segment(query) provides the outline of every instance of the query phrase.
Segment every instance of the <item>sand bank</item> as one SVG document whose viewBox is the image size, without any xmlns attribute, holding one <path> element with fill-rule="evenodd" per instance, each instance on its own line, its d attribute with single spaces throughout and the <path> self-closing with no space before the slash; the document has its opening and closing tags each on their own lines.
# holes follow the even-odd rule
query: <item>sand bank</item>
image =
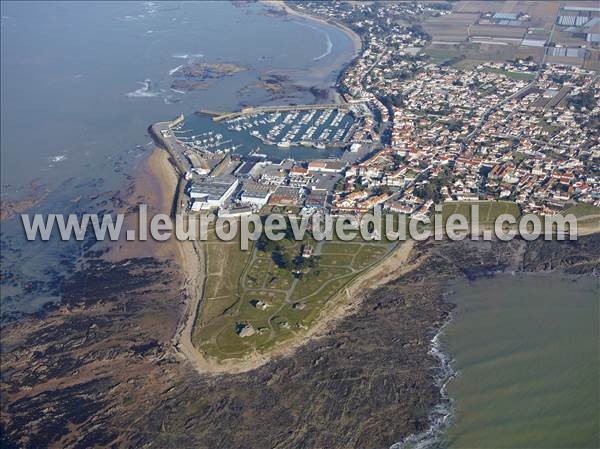
<svg viewBox="0 0 600 449">
<path fill-rule="evenodd" d="M 149 217 L 158 213 L 170 214 L 178 177 L 165 151 L 161 149 L 154 149 L 150 155 L 135 171 L 133 176 L 135 180 L 130 194 L 126 200 L 126 207 L 120 212 L 126 214 L 119 242 L 112 242 L 104 258 L 108 260 L 115 261 L 135 257 L 146 257 L 152 255 L 162 258 L 174 259 L 179 253 L 175 239 L 164 242 L 157 242 L 150 237 L 144 241 L 137 239 L 130 241 L 126 240 L 126 230 L 137 230 L 138 224 L 138 216 L 135 211 L 141 203 L 147 205 Z"/>
</svg>

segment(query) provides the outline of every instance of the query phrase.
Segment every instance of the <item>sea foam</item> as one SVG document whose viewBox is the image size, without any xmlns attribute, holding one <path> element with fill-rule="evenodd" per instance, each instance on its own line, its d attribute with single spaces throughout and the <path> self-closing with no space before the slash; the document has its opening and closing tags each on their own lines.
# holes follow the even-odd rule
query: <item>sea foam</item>
<svg viewBox="0 0 600 449">
<path fill-rule="evenodd" d="M 126 96 L 131 97 L 156 97 L 160 95 L 162 91 L 160 90 L 154 90 L 152 87 L 152 81 L 149 79 L 147 79 L 139 83 L 143 86 L 138 89 L 133 91 L 126 94 Z"/>
<path fill-rule="evenodd" d="M 203 54 L 197 53 L 195 54 L 176 54 L 172 55 L 173 58 L 180 59 L 186 59 L 203 58 L 204 56 Z"/>
<path fill-rule="evenodd" d="M 297 21 L 293 22 L 306 27 L 307 27 L 315 31 L 317 31 L 324 35 L 326 39 L 326 48 L 324 52 L 318 56 L 312 59 L 314 61 L 318 61 L 323 58 L 327 56 L 332 53 L 333 47 L 333 43 L 331 40 L 329 33 L 322 29 L 305 22 Z"/>
<path fill-rule="evenodd" d="M 169 71 L 169 75 L 171 76 L 173 75 L 182 68 L 185 66 L 182 64 L 170 70 Z"/>
<path fill-rule="evenodd" d="M 435 386 L 439 388 L 441 397 L 441 401 L 433 407 L 429 415 L 429 427 L 423 432 L 409 436 L 402 441 L 392 445 L 389 449 L 436 449 L 441 447 L 440 438 L 443 432 L 452 422 L 454 405 L 452 400 L 449 396 L 447 390 L 447 384 L 459 374 L 453 369 L 450 358 L 444 351 L 440 340 L 443 335 L 445 329 L 452 321 L 451 313 L 447 320 L 432 339 L 429 353 L 437 359 L 439 363 L 434 381 Z"/>
</svg>

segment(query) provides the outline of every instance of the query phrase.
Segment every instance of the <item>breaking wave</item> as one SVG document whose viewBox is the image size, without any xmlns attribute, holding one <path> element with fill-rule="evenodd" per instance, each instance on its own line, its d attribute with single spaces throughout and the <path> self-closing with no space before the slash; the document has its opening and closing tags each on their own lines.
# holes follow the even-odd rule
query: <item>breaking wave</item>
<svg viewBox="0 0 600 449">
<path fill-rule="evenodd" d="M 440 389 L 441 401 L 435 405 L 429 415 L 430 426 L 423 432 L 409 436 L 402 441 L 392 445 L 389 449 L 440 449 L 444 447 L 439 438 L 452 421 L 454 405 L 452 400 L 449 396 L 447 390 L 448 383 L 455 378 L 458 374 L 452 367 L 450 358 L 443 350 L 440 340 L 446 327 L 452 322 L 452 315 L 450 315 L 444 324 L 432 339 L 429 354 L 433 355 L 439 361 L 438 370 L 433 384 Z"/>
<path fill-rule="evenodd" d="M 52 166 L 52 164 L 59 163 L 67 159 L 67 158 L 66 154 L 60 154 L 58 155 L 49 157 L 48 160 L 51 164 L 49 165 Z"/>
<path fill-rule="evenodd" d="M 156 97 L 160 95 L 162 91 L 160 90 L 154 90 L 152 82 L 150 79 L 147 79 L 139 83 L 143 86 L 138 89 L 134 91 L 127 93 L 126 96 L 131 97 Z"/>
<path fill-rule="evenodd" d="M 151 15 L 157 12 L 157 10 L 156 3 L 155 3 L 151 1 L 146 1 L 148 2 L 144 2 L 144 5 L 146 13 Z"/>
<path fill-rule="evenodd" d="M 126 15 L 118 18 L 118 20 L 123 21 L 135 21 L 146 18 L 148 16 L 152 16 L 159 10 L 154 2 L 143 2 L 144 9 L 144 13 L 140 13 L 135 15 Z"/>
<path fill-rule="evenodd" d="M 173 75 L 182 68 L 185 66 L 182 64 L 173 69 L 169 70 L 169 75 L 171 76 Z"/>
<path fill-rule="evenodd" d="M 173 58 L 180 59 L 189 59 L 198 58 L 202 58 L 205 56 L 202 54 L 199 53 L 195 54 L 176 54 L 172 55 Z"/>
<path fill-rule="evenodd" d="M 333 44 L 328 34 L 326 34 L 327 43 L 327 47 L 325 52 L 314 59 L 314 61 L 317 61 L 331 54 L 333 48 Z"/>
<path fill-rule="evenodd" d="M 300 25 L 305 26 L 311 29 L 319 32 L 325 36 L 326 40 L 326 48 L 324 52 L 320 55 L 314 58 L 313 57 L 313 61 L 317 61 L 327 56 L 332 53 L 333 47 L 333 43 L 331 40 L 330 36 L 326 31 L 311 24 L 303 22 L 294 22 Z"/>
</svg>

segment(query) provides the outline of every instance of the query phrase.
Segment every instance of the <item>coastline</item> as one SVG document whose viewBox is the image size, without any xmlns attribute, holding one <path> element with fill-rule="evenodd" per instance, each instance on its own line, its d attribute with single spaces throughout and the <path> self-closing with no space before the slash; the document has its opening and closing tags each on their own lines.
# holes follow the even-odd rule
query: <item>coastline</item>
<svg viewBox="0 0 600 449">
<path fill-rule="evenodd" d="M 491 275 L 499 271 L 564 271 L 576 274 L 598 270 L 599 234 L 569 244 L 551 241 L 503 243 L 497 242 L 419 242 L 411 249 L 405 274 L 393 271 L 394 261 L 390 261 L 389 277 L 375 278 L 380 285 L 367 291 L 353 309 L 326 332 L 298 347 L 293 356 L 276 358 L 251 372 L 237 375 L 194 374 L 170 343 L 185 304 L 180 267 L 158 262 L 153 266 L 142 260 L 127 259 L 122 263 L 87 267 L 77 276 L 80 280 L 67 289 L 65 304 L 47 318 L 33 317 L 7 327 L 2 360 L 3 372 L 11 373 L 2 410 L 8 441 L 20 441 L 31 436 L 44 447 L 75 447 L 62 438 L 103 438 L 120 442 L 122 447 L 140 447 L 152 443 L 161 447 L 201 447 L 223 443 L 232 448 L 257 447 L 388 447 L 413 435 L 421 435 L 431 428 L 433 413 L 444 398 L 439 389 L 439 360 L 432 351 L 441 328 L 451 315 L 452 306 L 444 296 L 451 280 Z M 85 397 L 85 412 L 78 406 L 62 408 L 68 419 L 57 423 L 53 416 L 40 411 L 71 396 Z M 167 160 L 165 151 L 155 150 L 151 164 L 167 179 L 169 166 L 154 162 Z M 360 404 L 347 416 L 344 411 L 346 404 Z M 303 417 L 298 421 L 285 418 L 290 411 Z M 142 277 L 150 269 L 153 278 Z M 64 348 L 57 355 L 53 348 Z M 31 371 L 42 374 L 31 378 Z"/>
<path fill-rule="evenodd" d="M 415 242 L 409 241 L 399 245 L 375 266 L 360 275 L 341 292 L 329 299 L 329 305 L 323 308 L 316 324 L 306 332 L 284 341 L 265 353 L 255 353 L 241 359 L 217 360 L 205 357 L 193 344 L 192 339 L 195 322 L 202 303 L 201 295 L 193 297 L 193 293 L 203 291 L 205 276 L 200 270 L 201 264 L 195 264 L 194 252 L 190 251 L 191 244 L 182 247 L 184 264 L 191 260 L 191 264 L 184 270 L 188 275 L 184 285 L 188 292 L 189 302 L 174 340 L 175 346 L 193 365 L 198 372 L 204 374 L 238 374 L 256 369 L 276 359 L 292 355 L 300 348 L 312 341 L 328 335 L 338 323 L 358 310 L 366 296 L 396 277 L 411 270 L 416 267 L 410 260 Z M 196 267 L 190 270 L 193 263 Z M 203 261 L 203 251 L 200 256 Z"/>
<path fill-rule="evenodd" d="M 423 246 L 414 242 L 406 242 L 394 250 L 382 263 L 363 274 L 336 297 L 330 300 L 331 307 L 324 309 L 318 323 L 306 333 L 285 342 L 264 354 L 254 354 L 244 359 L 218 361 L 205 358 L 192 343 L 195 322 L 203 300 L 202 294 L 205 280 L 203 249 L 192 242 L 177 242 L 178 260 L 183 272 L 183 288 L 186 297 L 185 310 L 181 317 L 172 341 L 173 346 L 180 357 L 190 363 L 193 369 L 201 375 L 212 377 L 220 375 L 240 374 L 259 369 L 269 369 L 273 364 L 284 363 L 297 353 L 337 333 L 337 329 L 362 310 L 368 297 L 376 295 L 404 277 L 420 273 L 428 257 L 422 258 Z M 452 309 L 454 305 L 448 298 L 447 283 L 459 279 L 492 275 L 497 272 L 523 271 L 528 272 L 548 271 L 548 267 L 526 267 L 519 249 L 505 264 L 484 266 L 481 270 L 475 268 L 475 274 L 458 270 L 443 279 L 439 311 L 449 309 L 444 319 L 431 328 L 427 338 L 428 354 L 435 362 L 429 366 L 432 376 L 430 387 L 436 390 L 437 400 L 428 408 L 427 425 L 412 432 L 391 446 L 395 449 L 409 448 L 415 445 L 427 445 L 437 441 L 452 420 L 453 402 L 447 392 L 447 385 L 456 374 L 450 364 L 451 356 L 440 343 L 444 330 L 452 320 Z M 177 177 L 177 169 L 166 150 L 157 148 L 147 162 L 159 179 L 165 195 L 162 201 L 164 210 L 168 210 L 169 201 L 164 199 L 170 194 L 174 195 L 174 181 Z M 529 245 L 519 240 L 515 245 L 525 248 Z M 465 267 L 472 266 L 472 262 L 464 262 Z M 492 243 L 478 242 L 483 245 Z M 427 280 L 434 274 L 428 274 Z M 559 244 L 552 242 L 545 245 Z M 444 246 L 452 243 L 444 242 Z"/>
<path fill-rule="evenodd" d="M 172 340 L 173 345 L 177 351 L 193 365 L 194 369 L 200 373 L 220 374 L 225 373 L 242 373 L 258 368 L 276 358 L 292 354 L 301 346 L 313 339 L 325 334 L 328 330 L 357 307 L 364 295 L 356 295 L 359 290 L 376 288 L 391 278 L 408 258 L 412 247 L 412 242 L 406 242 L 393 250 L 379 266 L 372 268 L 349 285 L 341 295 L 346 297 L 345 301 L 336 296 L 330 299 L 331 306 L 324 308 L 317 324 L 304 334 L 278 345 L 266 354 L 254 354 L 242 360 L 216 361 L 204 357 L 193 344 L 194 325 L 203 301 L 204 284 L 206 279 L 204 252 L 199 242 L 177 242 L 177 260 L 184 274 L 183 287 L 186 293 L 186 302 L 185 309 Z M 173 188 L 163 181 L 169 177 L 176 176 L 180 168 L 172 158 L 166 155 L 171 153 L 164 143 L 160 145 L 160 135 L 153 130 L 159 124 L 154 124 L 149 128 L 157 146 L 155 151 L 162 151 L 165 156 L 150 157 L 149 162 L 158 178 L 162 179 L 163 196 Z M 289 15 L 297 16 L 341 29 L 351 40 L 354 48 L 353 58 L 356 57 L 362 47 L 360 36 L 347 26 L 338 22 L 326 20 L 313 14 L 297 10 L 281 0 L 260 0 L 270 7 L 285 11 Z M 171 193 L 177 202 L 176 190 Z"/>
<path fill-rule="evenodd" d="M 140 204 L 147 204 L 149 214 L 158 214 L 162 213 L 169 214 L 175 196 L 178 177 L 170 161 L 167 152 L 156 147 L 136 170 L 133 177 L 135 181 L 133 189 L 128 198 L 129 207 L 134 207 Z M 134 257 L 143 257 L 151 254 L 161 258 L 173 259 L 179 252 L 176 247 L 168 242 L 162 243 L 149 239 L 144 241 L 136 240 L 129 241 L 125 239 L 125 232 L 121 232 L 121 240 L 109 246 L 109 251 L 103 255 L 104 260 L 116 261 Z M 124 229 L 136 229 L 137 213 L 133 213 L 127 213 L 124 222 Z"/>
<path fill-rule="evenodd" d="M 557 266 L 544 264 L 543 257 L 536 257 L 530 261 L 531 265 L 526 265 L 528 247 L 526 242 L 519 241 L 518 245 L 523 249 L 516 248 L 512 257 L 508 257 L 504 265 L 500 262 L 498 266 L 490 267 L 483 266 L 480 270 L 454 275 L 445 280 L 441 294 L 443 304 L 448 305 L 450 309 L 444 321 L 434 330 L 434 334 L 430 341 L 430 349 L 429 354 L 437 359 L 436 373 L 433 379 L 433 384 L 439 391 L 439 401 L 432 407 L 428 416 L 429 425 L 425 430 L 410 435 L 398 442 L 393 444 L 389 449 L 426 449 L 438 446 L 444 433 L 453 423 L 455 408 L 455 400 L 448 391 L 448 385 L 462 373 L 453 367 L 454 357 L 449 348 L 440 341 L 445 337 L 445 330 L 453 324 L 458 304 L 451 299 L 455 293 L 452 287 L 457 282 L 472 281 L 488 277 L 494 277 L 499 275 L 546 276 L 557 274 L 575 279 L 581 276 L 589 276 L 596 277 L 600 276 L 598 269 L 599 259 L 584 262 L 581 270 L 577 268 L 577 262 L 572 266 L 568 256 L 564 254 L 560 254 Z M 588 239 L 593 244 L 593 239 L 598 240 L 598 230 L 577 234 Z M 559 244 L 562 242 L 551 240 L 547 245 Z M 534 250 L 542 250 L 538 245 Z"/>
<path fill-rule="evenodd" d="M 193 345 L 193 335 L 197 318 L 203 302 L 204 285 L 206 280 L 204 251 L 201 242 L 189 241 L 176 241 L 177 262 L 181 268 L 183 278 L 182 289 L 185 293 L 185 308 L 171 342 L 177 352 L 190 363 L 197 372 L 203 374 L 232 374 L 243 373 L 260 367 L 275 359 L 291 355 L 301 347 L 310 342 L 326 335 L 342 320 L 357 310 L 366 296 L 398 276 L 416 267 L 410 262 L 415 241 L 402 242 L 383 259 L 348 284 L 343 291 L 331 298 L 327 307 L 323 308 L 317 323 L 306 332 L 282 342 L 266 353 L 254 353 L 242 359 L 216 360 L 206 357 Z M 168 142 L 163 142 L 158 133 L 153 132 L 156 148 L 148 160 L 149 169 L 159 181 L 163 208 L 162 212 L 166 213 L 176 197 L 177 190 L 172 187 L 178 183 L 180 169 L 168 148 Z M 149 128 L 154 130 L 155 124 Z"/>
<path fill-rule="evenodd" d="M 401 441 L 390 446 L 390 449 L 429 449 L 433 445 L 439 442 L 440 437 L 450 424 L 454 414 L 454 401 L 450 396 L 447 389 L 449 383 L 459 374 L 452 366 L 452 358 L 441 342 L 446 328 L 451 325 L 453 318 L 453 311 L 449 311 L 446 320 L 441 324 L 430 341 L 430 349 L 428 354 L 436 358 L 438 364 L 436 368 L 437 373 L 434 375 L 433 384 L 439 391 L 439 400 L 431 409 L 427 418 L 430 425 L 424 431 L 409 435 Z M 453 307 L 457 306 L 453 302 L 448 300 L 449 292 L 443 292 L 444 301 Z"/>
<path fill-rule="evenodd" d="M 205 307 L 213 305 L 207 278 L 228 273 L 207 268 L 209 253 L 204 242 L 184 241 L 126 240 L 123 231 L 118 242 L 82 242 L 76 268 L 53 284 L 61 300 L 0 328 L 3 335 L 0 351 L 0 447 L 25 449 L 102 447 L 121 448 L 341 448 L 430 449 L 444 447 L 446 433 L 460 422 L 460 396 L 454 393 L 451 382 L 465 372 L 452 358 L 460 359 L 445 340 L 462 313 L 453 283 L 498 276 L 595 276 L 600 281 L 600 215 L 580 216 L 579 241 L 462 241 L 436 240 L 400 242 L 377 262 L 369 266 L 329 296 L 313 325 L 265 352 L 238 359 L 219 360 L 206 357 L 193 333 Z M 181 212 L 185 184 L 179 150 L 153 133 L 155 124 L 148 129 L 156 143 L 152 149 L 120 154 L 112 169 L 127 176 L 121 189 L 101 195 L 103 213 L 125 213 L 123 229 L 137 230 L 137 205 L 147 203 L 149 214 Z M 335 85 L 327 88 L 342 102 L 337 88 L 347 69 L 363 58 L 361 36 L 345 25 L 280 0 L 258 0 L 279 11 L 269 10 L 282 26 L 303 24 L 305 28 L 325 28 L 343 54 L 337 61 L 345 61 L 354 45 L 354 57 L 342 68 Z M 468 350 L 485 340 L 493 327 L 489 325 L 466 333 Z M 529 320 L 542 321 L 538 311 L 529 315 L 521 304 L 512 310 Z M 571 375 L 566 394 L 576 389 L 595 397 Z M 105 173 L 94 163 L 85 181 Z M 149 31 L 153 42 L 162 41 L 162 30 Z M 561 412 L 556 429 L 568 436 Z M 156 15 L 145 14 L 153 25 L 159 24 L 160 6 Z M 85 195 L 73 201 L 93 210 Z M 484 346 L 484 357 L 499 356 L 490 346 Z M 27 205 L 34 212 L 38 204 L 11 204 L 11 211 Z M 116 163 L 134 154 L 131 165 Z M 567 300 L 576 298 L 575 288 L 564 296 Z M 484 375 L 474 382 L 485 388 Z M 514 389 L 518 382 L 506 382 L 508 389 Z M 511 295 L 507 290 L 497 289 L 500 295 Z M 511 428 L 503 420 L 499 430 Z M 545 395 L 559 388 L 540 390 Z M 533 421 L 523 419 L 525 426 L 532 426 Z"/>
<path fill-rule="evenodd" d="M 203 271 L 203 250 L 196 245 L 189 242 L 179 242 L 178 246 L 181 265 L 185 274 L 184 286 L 188 296 L 186 308 L 173 341 L 175 347 L 193 366 L 199 373 L 212 375 L 244 373 L 261 367 L 279 358 L 289 356 L 308 343 L 329 335 L 341 321 L 358 311 L 366 296 L 372 294 L 387 283 L 418 267 L 422 261 L 399 270 L 410 259 L 412 247 L 394 250 L 390 262 L 386 262 L 362 275 L 340 295 L 346 298 L 331 298 L 331 302 L 334 306 L 324 309 L 318 323 L 305 334 L 287 341 L 265 354 L 254 354 L 244 359 L 217 361 L 205 358 L 196 348 L 192 342 L 195 321 L 203 301 L 202 295 L 205 277 Z M 391 445 L 395 449 L 407 447 L 413 444 L 426 444 L 436 439 L 448 423 L 452 412 L 452 399 L 448 397 L 446 386 L 455 374 L 450 365 L 449 356 L 439 342 L 445 328 L 452 321 L 452 314 L 448 313 L 445 320 L 437 328 L 433 329 L 434 335 L 429 341 L 429 354 L 437 360 L 438 373 L 434 379 L 433 386 L 438 389 L 439 400 L 429 411 L 427 428 L 419 432 L 411 434 L 401 442 Z M 296 10 L 282 2 L 276 1 L 265 1 L 266 4 L 280 8 L 291 14 L 306 17 L 324 24 L 333 25 L 343 30 L 351 37 L 355 46 L 355 55 L 362 45 L 358 46 L 355 37 L 360 41 L 357 34 L 343 25 L 322 19 Z M 171 164 L 171 168 L 174 172 L 177 168 Z M 451 301 L 443 300 L 452 306 Z"/>
<path fill-rule="evenodd" d="M 353 43 L 354 49 L 354 57 L 356 57 L 363 45 L 360 37 L 357 33 L 347 26 L 339 22 L 331 20 L 327 20 L 314 14 L 304 11 L 299 10 L 288 4 L 283 0 L 260 0 L 266 5 L 284 11 L 290 15 L 304 18 L 330 26 L 334 26 L 342 31 L 350 38 Z"/>
<path fill-rule="evenodd" d="M 203 294 L 206 277 L 205 268 L 205 255 L 201 242 L 189 241 L 175 241 L 178 256 L 177 260 L 183 274 L 183 288 L 186 297 L 185 308 L 172 340 L 173 347 L 201 374 L 234 374 L 246 372 L 260 367 L 277 358 L 291 355 L 299 348 L 311 341 L 327 334 L 341 320 L 357 310 L 366 295 L 398 276 L 415 267 L 411 264 L 404 265 L 410 258 L 415 241 L 402 242 L 383 259 L 348 284 L 344 291 L 329 299 L 329 306 L 323 309 L 316 325 L 310 328 L 307 332 L 285 341 L 265 353 L 255 353 L 242 359 L 236 359 L 220 361 L 207 358 L 193 345 L 193 335 L 196 321 L 203 302 Z M 156 148 L 148 160 L 148 165 L 160 182 L 164 214 L 173 200 L 169 201 L 169 194 L 174 197 L 177 190 L 172 188 L 177 182 L 179 169 L 171 157 L 170 153 L 158 139 Z"/>
</svg>

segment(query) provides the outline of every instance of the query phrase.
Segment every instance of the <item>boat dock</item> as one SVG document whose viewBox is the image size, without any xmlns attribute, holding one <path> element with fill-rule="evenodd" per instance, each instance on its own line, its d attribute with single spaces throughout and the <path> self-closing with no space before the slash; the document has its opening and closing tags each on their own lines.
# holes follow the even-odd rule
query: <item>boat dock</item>
<svg viewBox="0 0 600 449">
<path fill-rule="evenodd" d="M 217 113 L 212 111 L 204 110 L 197 111 L 199 114 L 211 116 L 215 122 L 219 122 L 238 118 L 242 118 L 249 115 L 276 112 L 293 112 L 319 110 L 333 110 L 335 109 L 346 110 L 350 109 L 348 104 L 339 104 L 331 103 L 329 104 L 294 105 L 284 106 L 286 105 L 275 106 L 251 107 L 243 108 L 241 111 L 229 113 Z"/>
</svg>

